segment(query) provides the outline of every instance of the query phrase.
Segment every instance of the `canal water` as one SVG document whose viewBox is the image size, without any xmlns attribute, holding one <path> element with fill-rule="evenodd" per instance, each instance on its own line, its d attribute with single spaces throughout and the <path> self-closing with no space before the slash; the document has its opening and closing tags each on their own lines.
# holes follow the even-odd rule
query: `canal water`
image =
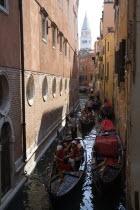
<svg viewBox="0 0 140 210">
<path fill-rule="evenodd" d="M 83 140 L 85 144 L 87 152 L 87 168 L 82 186 L 73 194 L 67 202 L 63 202 L 58 206 L 57 210 L 93 210 L 91 209 L 100 210 L 125 210 L 125 195 L 121 187 L 117 190 L 115 189 L 107 195 L 105 195 L 99 198 L 92 192 L 94 192 L 92 183 L 91 166 L 92 153 L 92 149 L 98 130 L 99 126 L 98 121 L 98 117 L 96 117 L 96 123 L 92 130 L 88 133 L 83 136 Z M 49 148 L 38 163 L 36 167 L 24 185 L 7 208 L 7 210 L 53 210 L 52 205 L 49 199 L 49 197 L 44 185 L 44 182 L 48 181 L 54 154 L 57 143 L 57 139 L 56 138 Z M 85 97 L 81 97 L 81 110 L 84 106 L 86 101 Z M 77 115 L 79 114 L 77 111 Z"/>
</svg>

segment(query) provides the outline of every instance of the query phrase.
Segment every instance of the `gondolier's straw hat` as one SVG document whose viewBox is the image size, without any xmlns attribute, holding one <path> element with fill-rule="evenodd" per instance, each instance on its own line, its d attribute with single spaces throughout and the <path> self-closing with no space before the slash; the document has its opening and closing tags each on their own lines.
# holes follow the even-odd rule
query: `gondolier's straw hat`
<svg viewBox="0 0 140 210">
<path fill-rule="evenodd" d="M 62 145 L 58 145 L 57 147 L 57 151 L 59 151 L 63 149 Z"/>
</svg>

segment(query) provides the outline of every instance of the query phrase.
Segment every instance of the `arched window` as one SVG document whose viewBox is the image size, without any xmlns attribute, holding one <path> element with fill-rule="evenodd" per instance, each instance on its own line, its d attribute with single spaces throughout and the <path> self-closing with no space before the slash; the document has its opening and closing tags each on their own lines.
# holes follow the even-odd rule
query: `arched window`
<svg viewBox="0 0 140 210">
<path fill-rule="evenodd" d="M 56 95 L 56 78 L 54 77 L 52 85 L 52 94 L 54 98 Z"/>
<path fill-rule="evenodd" d="M 67 90 L 67 77 L 65 80 L 65 93 Z"/>
<path fill-rule="evenodd" d="M 30 106 L 33 105 L 35 92 L 35 88 L 34 79 L 32 75 L 31 74 L 28 80 L 27 87 L 26 96 L 27 94 L 27 100 Z"/>
<path fill-rule="evenodd" d="M 4 115 L 5 115 L 9 112 L 10 106 L 10 95 L 9 86 L 7 78 L 4 74 L 0 74 L 0 113 Z"/>
<path fill-rule="evenodd" d="M 1 129 L 0 142 L 1 147 L 2 145 L 1 157 L 1 161 L 0 165 L 1 169 L 1 190 L 2 196 L 6 194 L 11 187 L 11 172 L 10 155 L 10 147 L 11 131 L 11 127 L 9 123 L 10 122 L 7 122 L 3 124 Z"/>
<path fill-rule="evenodd" d="M 42 83 L 42 96 L 44 101 L 46 101 L 48 92 L 48 84 L 47 79 L 45 76 Z"/>
<path fill-rule="evenodd" d="M 60 88 L 59 86 L 60 95 L 61 97 L 62 93 L 63 86 L 62 77 L 60 80 Z"/>
</svg>

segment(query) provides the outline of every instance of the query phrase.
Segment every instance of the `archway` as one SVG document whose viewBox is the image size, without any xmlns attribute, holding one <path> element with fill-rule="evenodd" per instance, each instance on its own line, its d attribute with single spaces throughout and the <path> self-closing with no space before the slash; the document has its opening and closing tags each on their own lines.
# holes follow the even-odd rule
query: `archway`
<svg viewBox="0 0 140 210">
<path fill-rule="evenodd" d="M 10 156 L 10 142 L 12 135 L 11 127 L 9 122 L 4 122 L 1 128 L 0 140 L 0 144 L 2 147 L 1 154 L 1 164 L 0 162 L 1 170 L 1 196 L 5 195 L 11 187 L 11 170 L 10 165 L 11 167 L 10 161 L 11 163 Z"/>
</svg>

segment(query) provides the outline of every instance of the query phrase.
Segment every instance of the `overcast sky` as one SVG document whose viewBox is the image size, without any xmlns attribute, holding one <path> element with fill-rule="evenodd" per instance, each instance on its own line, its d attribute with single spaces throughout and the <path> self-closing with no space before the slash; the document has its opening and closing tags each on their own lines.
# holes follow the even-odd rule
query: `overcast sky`
<svg viewBox="0 0 140 210">
<path fill-rule="evenodd" d="M 96 40 L 99 35 L 100 19 L 102 15 L 103 5 L 103 0 L 79 0 L 79 12 L 78 16 L 79 22 L 78 20 L 79 30 L 78 28 L 79 37 L 80 39 L 81 34 L 81 30 L 85 14 L 85 12 L 87 12 L 87 16 L 89 21 L 90 26 L 92 35 L 92 47 L 93 45 L 93 44 Z"/>
</svg>

